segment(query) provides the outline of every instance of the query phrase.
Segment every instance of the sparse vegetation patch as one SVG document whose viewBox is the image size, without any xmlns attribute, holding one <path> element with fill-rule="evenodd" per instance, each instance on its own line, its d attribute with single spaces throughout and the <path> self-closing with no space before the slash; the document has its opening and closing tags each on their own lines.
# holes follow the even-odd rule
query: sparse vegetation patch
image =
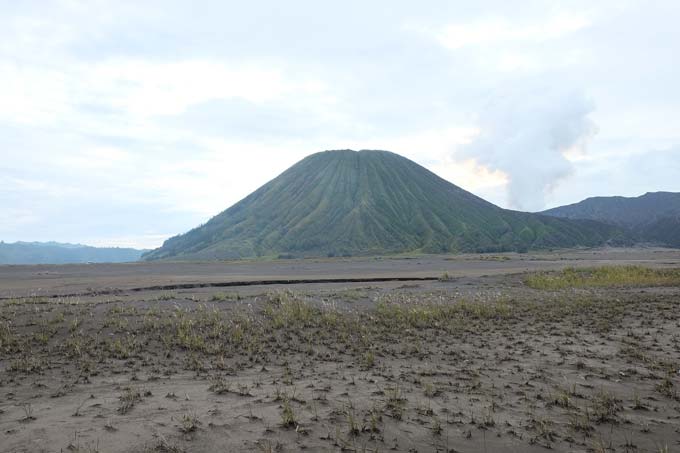
<svg viewBox="0 0 680 453">
<path fill-rule="evenodd" d="M 580 268 L 569 267 L 561 271 L 532 273 L 524 279 L 527 286 L 535 289 L 550 290 L 558 290 L 570 288 L 605 287 L 641 287 L 664 286 L 680 286 L 680 269 L 676 268 L 664 269 L 656 269 L 640 266 L 600 266 L 602 267 Z"/>
<path fill-rule="evenodd" d="M 216 451 L 315 451 L 521 451 L 652 451 L 674 436 L 679 390 L 680 351 L 678 289 L 670 287 L 632 290 L 625 286 L 601 287 L 595 291 L 538 291 L 517 284 L 514 277 L 486 277 L 470 288 L 470 277 L 411 285 L 362 288 L 326 287 L 291 287 L 287 290 L 242 290 L 237 297 L 204 289 L 183 290 L 162 301 L 154 291 L 115 298 L 87 296 L 72 304 L 30 300 L 0 302 L 0 427 L 11 449 L 36 439 L 67 439 L 52 446 L 58 451 Z M 563 274 L 604 281 L 623 281 L 620 277 L 604 277 L 593 271 L 566 270 Z M 652 272 L 651 276 L 669 278 L 669 274 Z"/>
</svg>

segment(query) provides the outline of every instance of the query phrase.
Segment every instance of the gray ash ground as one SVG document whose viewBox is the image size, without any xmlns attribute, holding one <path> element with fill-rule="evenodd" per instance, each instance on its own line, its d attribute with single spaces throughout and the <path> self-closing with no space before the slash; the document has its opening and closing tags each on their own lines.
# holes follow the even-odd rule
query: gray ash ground
<svg viewBox="0 0 680 453">
<path fill-rule="evenodd" d="M 278 275 L 440 275 L 447 271 L 452 280 L 410 283 L 307 285 L 138 292 L 125 291 L 138 284 L 237 277 L 212 264 L 187 263 L 130 265 L 14 267 L 0 268 L 0 373 L 0 452 L 86 452 L 343 451 L 492 452 L 496 451 L 663 452 L 680 449 L 680 290 L 677 286 L 539 290 L 525 286 L 522 271 L 566 266 L 641 263 L 651 266 L 680 266 L 680 252 L 665 250 L 610 250 L 527 255 L 424 257 L 413 260 L 319 260 L 319 272 L 310 261 L 243 264 L 238 278 Z M 94 294 L 76 297 L 48 297 L 86 288 Z M 117 295 L 95 295 L 103 287 L 123 290 Z M 27 297 L 32 287 L 39 297 Z M 148 269 L 146 274 L 129 270 Z"/>
</svg>

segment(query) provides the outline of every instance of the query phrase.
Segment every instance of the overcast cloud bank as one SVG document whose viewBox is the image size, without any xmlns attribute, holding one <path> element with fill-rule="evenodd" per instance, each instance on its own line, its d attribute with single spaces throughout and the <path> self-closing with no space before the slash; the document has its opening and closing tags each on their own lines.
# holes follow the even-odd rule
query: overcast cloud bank
<svg viewBox="0 0 680 453">
<path fill-rule="evenodd" d="M 4 5 L 0 21 L 0 200 L 5 209 L 5 220 L 0 223 L 0 240 L 53 240 L 101 245 L 151 247 L 217 214 L 306 155 L 330 148 L 386 148 L 416 160 L 449 180 L 504 207 L 534 210 L 574 202 L 591 195 L 633 195 L 656 190 L 679 191 L 680 133 L 680 66 L 674 63 L 680 50 L 680 3 L 673 1 L 573 2 L 559 8 L 549 1 L 505 2 L 346 2 L 337 5 L 314 2 L 202 2 L 199 8 L 187 2 L 64 2 L 18 2 Z"/>
</svg>

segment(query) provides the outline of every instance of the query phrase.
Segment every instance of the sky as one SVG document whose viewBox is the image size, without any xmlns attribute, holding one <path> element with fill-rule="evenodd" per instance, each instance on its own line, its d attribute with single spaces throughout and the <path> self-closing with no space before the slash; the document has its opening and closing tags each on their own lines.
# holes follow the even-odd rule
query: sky
<svg viewBox="0 0 680 453">
<path fill-rule="evenodd" d="M 604 195 L 637 196 L 649 191 L 680 191 L 680 4 L 677 0 L 523 1 L 295 1 L 147 1 L 0 0 L 0 204 L 5 209 L 0 224 L 0 240 L 73 242 L 99 246 L 151 248 L 208 220 L 309 154 L 328 149 L 381 149 L 401 153 L 455 184 L 505 208 L 534 211 Z"/>
</svg>

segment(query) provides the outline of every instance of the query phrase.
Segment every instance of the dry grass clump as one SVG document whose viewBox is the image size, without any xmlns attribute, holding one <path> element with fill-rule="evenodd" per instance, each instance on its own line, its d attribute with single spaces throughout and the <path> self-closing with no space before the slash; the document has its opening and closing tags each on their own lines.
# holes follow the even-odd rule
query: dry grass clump
<svg viewBox="0 0 680 453">
<path fill-rule="evenodd" d="M 18 339 L 15 333 L 11 322 L 7 321 L 0 321 L 0 352 L 9 352 L 14 349 L 18 342 Z"/>
<path fill-rule="evenodd" d="M 213 302 L 233 301 L 237 301 L 242 299 L 238 293 L 231 293 L 219 292 L 212 295 L 209 300 Z"/>
<path fill-rule="evenodd" d="M 608 392 L 602 391 L 592 397 L 592 414 L 596 423 L 617 422 L 617 415 L 622 409 L 621 401 Z"/>
<path fill-rule="evenodd" d="M 446 282 L 453 281 L 454 279 L 454 277 L 450 274 L 447 272 L 445 272 L 437 279 L 442 282 Z"/>
<path fill-rule="evenodd" d="M 194 432 L 198 430 L 201 423 L 196 414 L 194 413 L 186 413 L 181 417 L 179 429 L 183 434 L 186 434 Z"/>
<path fill-rule="evenodd" d="M 288 398 L 286 398 L 283 402 L 281 409 L 281 426 L 286 427 L 293 427 L 297 426 L 297 417 L 292 407 Z"/>
<path fill-rule="evenodd" d="M 118 412 L 121 414 L 127 414 L 137 403 L 142 401 L 142 394 L 137 390 L 130 388 L 126 388 L 119 398 L 119 403 Z"/>
<path fill-rule="evenodd" d="M 524 279 L 525 284 L 533 289 L 552 290 L 557 290 L 569 288 L 603 287 L 634 287 L 657 286 L 675 286 L 680 285 L 680 269 L 676 268 L 664 269 L 654 269 L 641 266 L 603 266 L 577 269 L 570 267 L 560 271 L 532 273 Z"/>
<path fill-rule="evenodd" d="M 302 300 L 295 294 L 289 291 L 282 291 L 269 294 L 267 303 L 264 309 L 264 314 L 272 323 L 274 328 L 281 328 L 290 326 L 303 327 L 313 326 L 318 318 L 320 311 Z"/>
<path fill-rule="evenodd" d="M 434 303 L 420 304 L 399 304 L 380 301 L 377 305 L 375 311 L 371 313 L 376 321 L 385 326 L 399 328 L 403 327 L 422 328 L 433 328 L 440 327 L 467 319 L 479 319 L 483 320 L 508 318 L 512 315 L 514 306 L 510 303 L 505 301 L 497 301 L 484 303 L 461 301 L 451 304 L 438 304 Z"/>
</svg>

